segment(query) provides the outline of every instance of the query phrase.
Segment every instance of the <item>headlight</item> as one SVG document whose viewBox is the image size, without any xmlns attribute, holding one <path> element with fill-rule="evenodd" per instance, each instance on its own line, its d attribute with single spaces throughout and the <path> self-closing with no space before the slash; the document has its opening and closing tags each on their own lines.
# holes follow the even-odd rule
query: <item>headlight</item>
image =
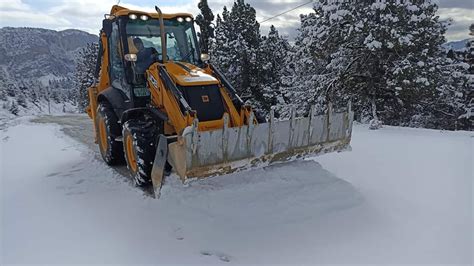
<svg viewBox="0 0 474 266">
<path fill-rule="evenodd" d="M 133 20 L 137 19 L 137 15 L 135 14 L 131 14 L 130 13 L 129 18 Z"/>
<path fill-rule="evenodd" d="M 210 58 L 209 54 L 202 53 L 200 57 L 203 62 L 206 62 L 210 60 Z"/>
<path fill-rule="evenodd" d="M 181 23 L 185 20 L 181 17 L 178 17 L 177 20 L 177 21 Z"/>
<path fill-rule="evenodd" d="M 141 20 L 145 21 L 149 19 L 150 18 L 146 15 L 141 15 L 140 18 Z"/>
<path fill-rule="evenodd" d="M 191 17 L 187 17 L 185 18 L 186 22 L 191 22 L 192 20 L 192 18 Z"/>
</svg>

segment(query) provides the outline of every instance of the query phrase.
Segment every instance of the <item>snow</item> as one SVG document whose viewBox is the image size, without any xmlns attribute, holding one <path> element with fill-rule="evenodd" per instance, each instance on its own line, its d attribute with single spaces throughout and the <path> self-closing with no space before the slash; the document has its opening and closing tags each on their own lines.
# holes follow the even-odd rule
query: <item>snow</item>
<svg viewBox="0 0 474 266">
<path fill-rule="evenodd" d="M 408 6 L 407 4 L 407 10 L 414 12 L 416 12 L 420 10 L 418 6 L 409 4 Z"/>
<path fill-rule="evenodd" d="M 368 48 L 372 50 L 380 49 L 382 47 L 382 43 L 374 39 L 373 35 L 371 33 L 365 38 L 364 43 L 366 46 Z"/>
<path fill-rule="evenodd" d="M 348 13 L 349 15 L 349 11 L 345 10 L 337 10 L 336 12 L 332 13 L 329 17 L 330 20 L 333 21 L 337 21 L 342 20 Z"/>
<path fill-rule="evenodd" d="M 403 45 L 404 44 L 408 46 L 413 45 L 412 41 L 411 41 L 413 36 L 410 34 L 405 35 L 407 36 L 402 36 L 398 38 L 399 43 Z"/>
<path fill-rule="evenodd" d="M 4 128 L 9 121 L 21 119 L 23 117 L 30 117 L 36 115 L 43 114 L 58 115 L 71 114 L 77 112 L 77 107 L 70 102 L 56 103 L 54 100 L 49 103 L 43 99 L 35 103 L 27 102 L 28 106 L 26 108 L 22 106 L 18 105 L 18 115 L 12 114 L 8 109 L 13 101 L 16 100 L 12 97 L 8 96 L 6 101 L 0 100 L 0 129 Z"/>
<path fill-rule="evenodd" d="M 100 160 L 97 151 L 65 135 L 57 125 L 36 124 L 22 121 L 1 131 L 1 243 L 0 264 L 18 263 L 45 264 L 164 264 L 190 263 L 204 265 L 218 263 L 227 264 L 374 263 L 411 263 L 472 264 L 472 199 L 473 133 L 387 127 L 374 131 L 368 130 L 366 126 L 355 125 L 351 152 L 329 154 L 309 160 L 281 164 L 261 169 L 193 182 L 184 186 L 173 176 L 167 178 L 160 200 L 153 200 Z"/>
<path fill-rule="evenodd" d="M 426 85 L 427 87 L 429 84 L 429 82 L 427 78 L 423 77 L 417 77 L 415 81 L 415 82 L 420 83 L 422 83 Z"/>
<path fill-rule="evenodd" d="M 382 47 L 382 43 L 378 41 L 374 40 L 368 43 L 366 43 L 366 46 L 370 49 L 372 50 L 379 49 Z"/>
<path fill-rule="evenodd" d="M 62 78 L 53 74 L 49 73 L 50 74 L 44 75 L 38 78 L 38 80 L 43 86 L 47 86 L 48 85 L 50 81 L 54 80 L 58 80 Z"/>
<path fill-rule="evenodd" d="M 385 1 L 378 1 L 374 3 L 371 6 L 372 9 L 377 10 L 377 9 L 379 10 L 383 10 L 385 9 L 387 5 L 386 5 Z"/>
</svg>

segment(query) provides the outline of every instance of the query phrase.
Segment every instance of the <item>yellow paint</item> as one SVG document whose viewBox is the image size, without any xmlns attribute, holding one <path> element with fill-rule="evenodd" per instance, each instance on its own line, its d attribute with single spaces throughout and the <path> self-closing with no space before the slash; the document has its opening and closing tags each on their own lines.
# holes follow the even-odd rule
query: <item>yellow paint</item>
<svg viewBox="0 0 474 266">
<path fill-rule="evenodd" d="M 98 124 L 99 137 L 100 145 L 99 144 L 102 154 L 105 154 L 107 150 L 108 146 L 107 132 L 106 129 L 105 119 L 102 117 L 101 117 Z"/>
<path fill-rule="evenodd" d="M 195 66 L 191 64 L 182 62 L 180 64 L 184 65 L 192 71 L 187 71 L 181 66 L 174 62 L 166 62 L 165 66 L 172 79 L 180 86 L 195 86 L 214 85 L 220 82 L 214 77 L 204 72 L 204 70 Z"/>
<path fill-rule="evenodd" d="M 129 134 L 127 134 L 125 140 L 125 151 L 127 158 L 128 165 L 130 169 L 133 173 L 137 173 L 138 171 L 138 167 L 135 152 L 133 143 L 133 139 L 131 135 Z"/>
<path fill-rule="evenodd" d="M 218 80 L 212 71 L 209 66 L 201 68 L 186 62 L 177 62 L 169 61 L 163 65 L 157 62 L 150 66 L 146 73 L 147 83 L 151 93 L 151 104 L 168 115 L 169 120 L 164 126 L 165 135 L 172 135 L 181 134 L 185 128 L 192 125 L 197 116 L 195 111 L 183 113 L 181 109 L 178 101 L 171 92 L 169 88 L 166 88 L 161 78 L 158 70 L 158 66 L 164 66 L 169 74 L 173 82 L 180 86 L 194 86 L 217 85 L 219 86 L 226 112 L 229 116 L 229 127 L 238 127 L 247 124 L 252 110 L 250 106 L 244 106 L 240 110 L 235 107 L 229 95 L 220 80 Z M 97 108 L 98 104 L 97 100 L 102 91 L 106 90 L 110 87 L 110 83 L 108 70 L 110 69 L 108 42 L 106 34 L 102 33 L 100 37 L 104 49 L 99 80 L 97 84 L 88 89 L 90 103 L 88 107 L 88 115 L 95 121 L 97 118 Z M 138 15 L 145 14 L 153 18 L 159 18 L 157 13 L 149 13 L 141 11 L 130 10 L 120 6 L 116 5 L 112 7 L 111 16 L 127 16 L 132 13 Z M 199 122 L 197 130 L 204 131 L 220 129 L 224 126 L 224 120 L 223 118 L 213 121 Z M 169 19 L 181 16 L 184 17 L 191 17 L 191 15 L 186 13 L 178 13 L 176 14 L 163 14 L 164 19 Z M 126 42 L 130 45 L 130 39 Z"/>
</svg>

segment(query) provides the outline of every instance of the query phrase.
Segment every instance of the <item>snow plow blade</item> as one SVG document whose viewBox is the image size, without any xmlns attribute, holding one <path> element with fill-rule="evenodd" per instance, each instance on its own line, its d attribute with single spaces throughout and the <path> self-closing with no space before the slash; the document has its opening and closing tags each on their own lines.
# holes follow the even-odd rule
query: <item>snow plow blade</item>
<svg viewBox="0 0 474 266">
<path fill-rule="evenodd" d="M 197 121 L 191 126 L 186 128 L 183 133 L 174 143 L 170 143 L 168 147 L 168 161 L 184 182 L 191 178 L 199 178 L 227 174 L 257 166 L 263 166 L 282 161 L 287 161 L 308 156 L 336 151 L 341 151 L 349 147 L 352 130 L 353 113 L 349 105 L 348 112 L 334 112 L 330 111 L 322 115 L 314 115 L 314 108 L 312 108 L 309 116 L 296 118 L 294 108 L 290 119 L 285 121 L 276 121 L 273 117 L 273 112 L 271 112 L 269 122 L 239 127 L 225 127 L 219 130 L 207 131 L 197 131 Z"/>
</svg>

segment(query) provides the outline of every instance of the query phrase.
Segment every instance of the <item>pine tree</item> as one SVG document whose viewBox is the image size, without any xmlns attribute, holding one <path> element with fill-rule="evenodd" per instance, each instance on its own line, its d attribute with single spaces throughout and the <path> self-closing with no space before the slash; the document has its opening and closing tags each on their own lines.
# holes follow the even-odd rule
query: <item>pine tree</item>
<svg viewBox="0 0 474 266">
<path fill-rule="evenodd" d="M 243 0 L 236 0 L 230 12 L 224 7 L 221 18 L 218 14 L 217 19 L 215 32 L 216 36 L 216 40 L 211 52 L 214 64 L 220 69 L 236 89 L 238 93 L 245 97 L 253 99 L 258 102 L 263 102 L 263 95 L 258 84 L 258 71 L 257 53 L 260 41 L 260 36 L 259 25 L 256 19 L 256 10 Z"/>
<path fill-rule="evenodd" d="M 19 113 L 19 109 L 17 103 L 14 101 L 12 101 L 10 106 L 9 108 L 9 112 L 13 114 L 14 115 L 18 115 Z"/>
<path fill-rule="evenodd" d="M 260 105 L 261 112 L 266 113 L 270 110 L 271 106 L 286 103 L 281 92 L 281 78 L 287 61 L 286 61 L 291 48 L 287 40 L 281 37 L 275 27 L 271 25 L 268 35 L 263 37 L 257 54 L 258 70 L 258 84 L 263 95 Z M 276 115 L 278 118 L 279 114 L 277 111 Z"/>
<path fill-rule="evenodd" d="M 223 7 L 222 17 L 218 14 L 216 19 L 215 42 L 212 44 L 210 52 L 211 54 L 211 60 L 213 64 L 220 68 L 220 69 L 234 86 L 236 86 L 234 78 L 236 75 L 231 68 L 235 54 L 232 54 L 229 44 L 230 40 L 230 28 L 227 21 L 229 20 L 229 12 L 226 6 Z"/>
<path fill-rule="evenodd" d="M 468 65 L 469 63 L 469 74 L 474 75 L 474 23 L 470 25 L 469 31 L 471 32 L 468 34 L 472 36 L 468 41 L 466 45 L 465 61 Z M 474 83 L 474 80 L 471 81 Z"/>
<path fill-rule="evenodd" d="M 466 85 L 463 92 L 463 98 L 461 101 L 461 113 L 458 118 L 458 122 L 457 129 L 470 130 L 474 130 L 474 71 L 474 22 L 469 28 L 470 34 L 473 38 L 470 38 L 466 44 L 466 48 L 463 54 L 463 60 L 465 64 L 466 71 L 465 76 Z"/>
<path fill-rule="evenodd" d="M 200 0 L 198 7 L 201 11 L 201 14 L 197 15 L 195 20 L 197 25 L 200 27 L 200 31 L 199 35 L 201 48 L 202 52 L 207 53 L 209 52 L 209 48 L 213 37 L 214 37 L 214 29 L 212 23 L 214 20 L 214 15 L 208 4 L 208 0 Z"/>
<path fill-rule="evenodd" d="M 90 43 L 80 51 L 80 55 L 79 59 L 76 63 L 75 86 L 77 106 L 80 111 L 84 113 L 89 101 L 88 96 L 87 89 L 95 83 L 95 69 L 96 59 L 98 52 L 98 47 L 97 43 Z"/>
<path fill-rule="evenodd" d="M 19 93 L 16 98 L 16 101 L 18 105 L 24 108 L 27 108 L 28 107 L 25 95 L 24 93 Z"/>
<path fill-rule="evenodd" d="M 7 96 L 14 97 L 16 96 L 17 90 L 16 86 L 14 84 L 10 83 L 9 82 L 6 86 L 6 92 Z"/>
<path fill-rule="evenodd" d="M 363 1 L 347 1 L 319 0 L 314 7 L 314 13 L 303 17 L 299 36 L 296 43 L 296 53 L 302 55 L 298 61 L 298 67 L 307 65 L 317 70 L 297 71 L 299 81 L 297 92 L 308 91 L 299 96 L 309 99 L 309 104 L 331 102 L 338 106 L 346 105 L 347 100 L 352 99 L 354 109 L 359 117 L 369 117 L 376 120 L 380 119 L 389 124 L 406 125 L 422 125 L 428 122 L 434 111 L 433 104 L 437 99 L 437 93 L 446 82 L 441 65 L 449 65 L 448 61 L 443 61 L 444 54 L 440 48 L 445 41 L 444 36 L 446 25 L 440 21 L 436 14 L 437 6 L 429 1 L 408 0 L 404 1 L 387 1 L 383 0 Z"/>
<path fill-rule="evenodd" d="M 0 99 L 1 101 L 5 101 L 9 98 L 7 98 L 7 93 L 6 88 L 2 87 L 0 87 Z"/>
<path fill-rule="evenodd" d="M 318 23 L 319 17 L 315 12 L 309 14 L 300 16 L 301 22 L 300 28 L 298 29 L 299 33 L 295 40 L 295 45 L 292 49 L 287 59 L 286 65 L 281 76 L 282 92 L 285 103 L 295 108 L 298 116 L 307 115 L 312 105 L 316 106 L 317 112 L 323 112 L 325 108 L 327 100 L 327 93 L 326 88 L 329 86 L 332 76 L 326 72 L 325 66 L 328 60 L 328 55 L 315 53 L 315 43 L 312 41 L 319 38 L 315 33 L 315 27 Z M 288 106 L 281 106 L 279 112 L 287 119 L 290 115 Z"/>
</svg>

